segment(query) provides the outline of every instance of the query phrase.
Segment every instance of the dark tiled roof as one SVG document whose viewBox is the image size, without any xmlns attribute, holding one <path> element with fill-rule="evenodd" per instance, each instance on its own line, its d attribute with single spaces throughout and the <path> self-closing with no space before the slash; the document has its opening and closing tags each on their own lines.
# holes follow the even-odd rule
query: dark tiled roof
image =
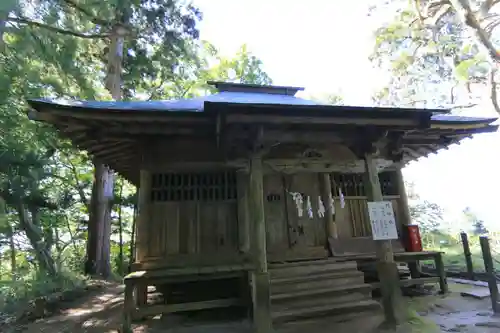
<svg viewBox="0 0 500 333">
<path fill-rule="evenodd" d="M 481 118 L 446 115 L 450 110 L 438 109 L 422 109 L 375 107 L 335 106 L 301 98 L 295 96 L 296 92 L 303 89 L 298 87 L 270 86 L 224 82 L 207 82 L 217 88 L 219 92 L 208 96 L 186 99 L 158 101 L 82 101 L 39 99 L 29 101 L 30 105 L 39 111 L 55 108 L 101 111 L 148 112 L 203 112 L 211 106 L 242 106 L 267 108 L 286 113 L 287 109 L 292 110 L 300 109 L 301 112 L 318 111 L 326 115 L 330 112 L 337 112 L 346 116 L 350 111 L 354 111 L 364 116 L 364 112 L 377 112 L 378 116 L 388 116 L 385 112 L 401 114 L 406 112 L 417 111 L 428 114 L 433 113 L 432 122 L 438 124 L 442 123 L 457 124 L 488 124 L 494 122 L 497 118 Z"/>
</svg>

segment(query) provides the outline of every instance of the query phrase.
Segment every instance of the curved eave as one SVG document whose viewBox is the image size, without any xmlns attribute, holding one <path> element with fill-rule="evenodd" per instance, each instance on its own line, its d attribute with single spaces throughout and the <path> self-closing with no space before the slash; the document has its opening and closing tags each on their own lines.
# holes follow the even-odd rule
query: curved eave
<svg viewBox="0 0 500 333">
<path fill-rule="evenodd" d="M 120 102 L 105 102 L 108 108 L 89 108 L 80 102 L 60 104 L 44 100 L 30 100 L 29 103 L 33 109 L 30 118 L 50 123 L 60 131 L 62 137 L 69 139 L 79 148 L 87 151 L 96 159 L 108 165 L 134 184 L 138 184 L 139 169 L 138 160 L 143 146 L 141 141 L 144 136 L 195 136 L 209 138 L 215 135 L 217 125 L 210 112 L 201 112 L 197 109 L 169 109 L 168 113 L 161 109 L 144 109 L 139 112 L 133 108 L 122 108 Z M 204 103 L 210 108 L 221 111 L 220 106 L 224 104 L 231 111 L 225 115 L 244 116 L 253 123 L 268 124 L 278 128 L 282 133 L 289 134 L 289 124 L 297 124 L 297 130 L 304 124 L 315 133 L 321 128 L 327 135 L 336 133 L 337 129 L 344 130 L 349 127 L 378 126 L 405 133 L 403 145 L 405 151 L 404 162 L 409 162 L 436 152 L 475 134 L 481 133 L 496 132 L 499 127 L 491 124 L 496 118 L 473 118 L 438 115 L 430 116 L 430 110 L 414 112 L 402 109 L 365 108 L 341 106 L 271 105 L 262 104 L 256 105 L 223 103 Z M 277 116 L 269 115 L 269 109 L 283 114 Z M 259 108 L 261 112 L 248 112 L 248 108 L 255 110 Z M 313 120 L 316 111 L 322 114 Z M 226 123 L 231 117 L 225 117 Z M 311 119 L 315 122 L 304 122 Z M 274 122 L 268 122 L 273 117 Z"/>
<path fill-rule="evenodd" d="M 405 136 L 403 147 L 404 154 L 403 159 L 403 163 L 405 164 L 433 154 L 437 154 L 441 150 L 447 150 L 450 146 L 455 144 L 460 145 L 461 141 L 469 138 L 473 138 L 473 135 L 485 133 L 492 133 L 497 132 L 499 126 L 488 124 L 496 120 L 496 118 L 484 118 L 480 119 L 475 119 L 475 124 L 471 121 L 467 122 L 463 121 L 452 126 L 447 126 L 437 127 L 433 126 L 429 129 L 421 131 L 415 131 L 408 133 Z"/>
</svg>

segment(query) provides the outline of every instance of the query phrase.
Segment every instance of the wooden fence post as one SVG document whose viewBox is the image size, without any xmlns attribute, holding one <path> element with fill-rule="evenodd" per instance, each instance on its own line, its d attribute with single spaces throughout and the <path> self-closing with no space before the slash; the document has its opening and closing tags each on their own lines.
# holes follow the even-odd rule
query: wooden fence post
<svg viewBox="0 0 500 333">
<path fill-rule="evenodd" d="M 494 268 L 489 241 L 488 236 L 480 236 L 480 241 L 486 274 L 487 274 L 488 283 L 492 305 L 492 307 L 494 314 L 498 314 L 500 312 L 500 308 L 498 302 L 498 287 L 495 273 Z"/>
<path fill-rule="evenodd" d="M 467 271 L 467 275 L 470 280 L 475 280 L 473 268 L 472 257 L 467 233 L 463 232 L 460 233 L 460 234 L 463 247 L 464 256 L 465 258 Z"/>
</svg>

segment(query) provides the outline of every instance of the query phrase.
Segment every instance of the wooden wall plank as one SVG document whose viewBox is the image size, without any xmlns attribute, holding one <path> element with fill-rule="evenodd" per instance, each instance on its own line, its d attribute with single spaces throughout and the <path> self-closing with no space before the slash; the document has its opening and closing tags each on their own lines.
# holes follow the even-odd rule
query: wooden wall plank
<svg viewBox="0 0 500 333">
<path fill-rule="evenodd" d="M 179 207 L 178 203 L 174 202 L 168 202 L 164 204 L 166 209 L 166 254 L 179 254 Z"/>
<path fill-rule="evenodd" d="M 264 175 L 263 183 L 264 207 L 266 223 L 267 237 L 266 241 L 268 251 L 274 251 L 280 249 L 285 250 L 289 248 L 288 239 L 288 224 L 286 218 L 286 209 L 285 202 L 286 198 L 283 193 L 283 181 L 281 175 L 277 173 L 273 174 Z"/>
<path fill-rule="evenodd" d="M 238 220 L 237 218 L 238 214 L 238 210 L 237 203 L 235 202 L 230 202 L 232 203 L 228 203 L 228 221 L 226 225 L 227 225 L 228 229 L 228 233 L 230 241 L 229 243 L 231 248 L 230 250 L 232 251 L 236 251 L 237 252 L 239 248 L 238 227 Z"/>
<path fill-rule="evenodd" d="M 199 204 L 200 216 L 200 227 L 201 231 L 200 236 L 200 253 L 212 253 L 216 251 L 217 237 L 216 229 L 213 228 L 216 227 L 216 223 L 217 215 L 216 205 L 210 202 L 202 202 Z"/>
<path fill-rule="evenodd" d="M 184 254 L 188 254 L 189 230 L 188 230 L 191 217 L 193 215 L 193 211 L 189 201 L 182 202 L 177 202 L 178 207 L 179 225 L 179 253 Z"/>
<path fill-rule="evenodd" d="M 341 208 L 341 204 L 340 200 L 337 196 L 335 199 L 335 220 L 337 224 L 339 238 L 349 238 L 353 237 L 352 230 L 352 220 L 353 218 L 350 212 L 350 201 L 346 200 L 344 208 Z"/>
<path fill-rule="evenodd" d="M 188 217 L 188 236 L 187 253 L 191 254 L 198 253 L 198 229 L 199 231 L 198 225 L 200 221 L 199 216 L 199 206 L 198 202 L 189 202 L 189 211 L 190 213 Z"/>
<path fill-rule="evenodd" d="M 229 246 L 230 239 L 227 234 L 228 214 L 228 209 L 227 205 L 218 204 L 216 207 L 216 219 L 214 220 L 215 228 L 217 232 L 217 241 L 216 247 L 218 251 L 222 252 L 226 250 Z"/>
</svg>

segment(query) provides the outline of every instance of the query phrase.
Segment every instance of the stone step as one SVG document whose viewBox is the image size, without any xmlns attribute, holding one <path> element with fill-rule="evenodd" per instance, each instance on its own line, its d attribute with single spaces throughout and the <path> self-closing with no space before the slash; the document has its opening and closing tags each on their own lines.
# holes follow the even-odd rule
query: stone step
<svg viewBox="0 0 500 333">
<path fill-rule="evenodd" d="M 271 295 L 275 295 L 283 293 L 288 293 L 300 291 L 323 290 L 328 288 L 343 287 L 347 288 L 351 285 L 356 285 L 364 283 L 364 275 L 360 272 L 354 271 L 347 274 L 337 276 L 325 275 L 320 278 L 302 277 L 297 277 L 294 279 L 288 279 L 285 281 L 280 281 L 272 280 L 270 288 L 271 292 Z"/>
<path fill-rule="evenodd" d="M 354 262 L 343 262 L 339 263 L 326 260 L 320 260 L 300 264 L 296 263 L 273 265 L 270 269 L 270 274 L 271 278 L 276 278 L 297 276 L 304 275 L 314 275 L 325 272 L 333 272 L 353 270 L 357 270 L 357 264 Z"/>
<path fill-rule="evenodd" d="M 357 284 L 345 286 L 337 286 L 329 288 L 307 290 L 303 290 L 295 291 L 289 293 L 271 294 L 271 305 L 278 305 L 282 303 L 299 302 L 305 299 L 316 298 L 329 298 L 333 301 L 337 301 L 337 297 L 347 294 L 355 293 L 364 295 L 365 298 L 370 298 L 371 290 L 371 285 L 362 283 L 364 284 Z"/>
<path fill-rule="evenodd" d="M 272 318 L 274 323 L 280 323 L 295 320 L 300 320 L 328 316 L 343 316 L 347 314 L 369 311 L 376 311 L 380 310 L 380 305 L 378 302 L 371 300 L 361 300 L 363 301 L 358 301 L 343 303 L 337 303 L 314 306 L 310 306 L 305 308 L 288 308 L 272 312 Z"/>
</svg>

